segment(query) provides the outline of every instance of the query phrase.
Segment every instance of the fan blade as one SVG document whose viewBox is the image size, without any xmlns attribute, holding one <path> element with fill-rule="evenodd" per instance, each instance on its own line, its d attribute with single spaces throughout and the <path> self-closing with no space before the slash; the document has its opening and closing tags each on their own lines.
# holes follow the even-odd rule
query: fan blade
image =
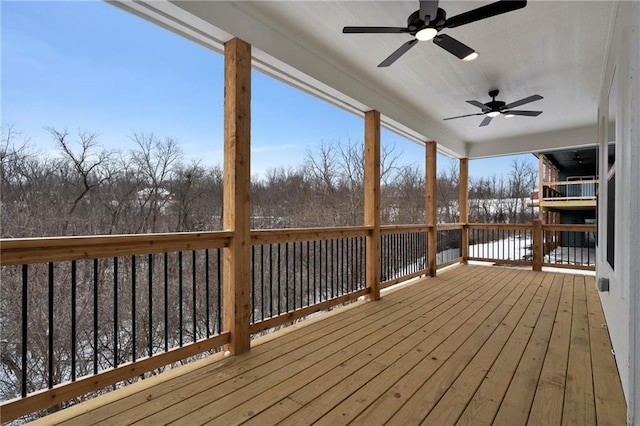
<svg viewBox="0 0 640 426">
<path fill-rule="evenodd" d="M 414 46 L 418 41 L 416 38 L 407 42 L 402 45 L 395 51 L 383 61 L 377 67 L 387 67 L 394 63 L 398 59 Z"/>
<path fill-rule="evenodd" d="M 521 116 L 530 116 L 534 117 L 539 115 L 543 112 L 541 111 L 536 111 L 516 110 L 510 110 L 506 111 L 503 111 L 504 114 L 509 114 Z"/>
<path fill-rule="evenodd" d="M 419 0 L 420 5 L 419 14 L 420 19 L 426 23 L 428 23 L 435 18 L 437 14 L 439 0 Z M 426 19 L 428 16 L 428 20 Z"/>
<path fill-rule="evenodd" d="M 461 118 L 473 116 L 484 115 L 484 113 L 480 112 L 482 113 L 476 113 L 464 115 L 452 117 L 445 118 L 442 120 L 448 120 Z"/>
<path fill-rule="evenodd" d="M 487 106 L 476 100 L 467 100 L 466 102 L 479 108 L 483 110 L 491 110 Z"/>
<path fill-rule="evenodd" d="M 486 126 L 492 121 L 493 117 L 489 116 L 486 116 L 480 124 L 479 127 L 483 127 Z"/>
<path fill-rule="evenodd" d="M 461 14 L 452 17 L 446 20 L 444 28 L 452 28 L 470 23 L 515 10 L 526 7 L 527 1 L 525 0 L 511 1 L 512 0 L 503 0 L 483 6 Z"/>
<path fill-rule="evenodd" d="M 524 98 L 518 101 L 513 102 L 504 106 L 502 109 L 508 109 L 517 107 L 528 103 L 542 99 L 543 99 L 543 97 L 539 95 L 533 95 L 526 98 Z"/>
<path fill-rule="evenodd" d="M 433 38 L 433 42 L 450 53 L 454 55 L 460 59 L 463 59 L 469 55 L 474 52 L 474 50 L 457 40 L 445 34 L 439 34 Z"/>
<path fill-rule="evenodd" d="M 344 27 L 342 32 L 345 33 L 355 34 L 366 33 L 408 33 L 411 31 L 407 28 L 399 27 Z"/>
</svg>

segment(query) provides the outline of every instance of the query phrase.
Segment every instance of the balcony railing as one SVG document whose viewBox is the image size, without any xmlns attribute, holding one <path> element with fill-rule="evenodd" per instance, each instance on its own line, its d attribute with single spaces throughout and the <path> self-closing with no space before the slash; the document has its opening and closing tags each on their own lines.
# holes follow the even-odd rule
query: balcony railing
<svg viewBox="0 0 640 426">
<path fill-rule="evenodd" d="M 200 233 L 24 239 L 6 239 L 1 242 L 1 276 L 4 296 L 2 309 L 3 333 L 2 353 L 13 367 L 13 390 L 4 389 L 3 420 L 11 419 L 54 406 L 61 408 L 75 398 L 114 385 L 119 386 L 199 354 L 220 350 L 230 339 L 230 333 L 224 329 L 223 274 L 222 251 L 231 244 L 232 232 L 204 232 Z M 251 231 L 250 312 L 249 332 L 254 335 L 354 300 L 370 293 L 367 286 L 366 241 L 373 233 L 370 227 Z M 543 225 L 537 222 L 531 225 L 465 224 L 393 226 L 380 227 L 380 288 L 428 274 L 430 259 L 440 268 L 469 259 L 532 266 L 535 270 L 544 265 L 594 270 L 595 225 Z M 435 231 L 437 247 L 428 247 L 428 235 Z"/>
<path fill-rule="evenodd" d="M 563 201 L 596 200 L 598 180 L 577 180 L 575 181 L 567 181 L 547 182 L 543 183 L 542 201 L 552 201 L 550 202 Z"/>
</svg>

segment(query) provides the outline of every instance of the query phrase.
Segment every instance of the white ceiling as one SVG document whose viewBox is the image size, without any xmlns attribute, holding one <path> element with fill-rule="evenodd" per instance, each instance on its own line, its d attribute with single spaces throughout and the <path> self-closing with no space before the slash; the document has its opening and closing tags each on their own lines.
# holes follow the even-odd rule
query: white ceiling
<svg viewBox="0 0 640 426">
<path fill-rule="evenodd" d="M 341 34 L 343 26 L 406 26 L 406 18 L 418 8 L 418 1 L 212 1 L 153 1 L 114 3 L 217 50 L 222 49 L 222 43 L 235 36 L 253 45 L 254 65 L 259 69 L 357 113 L 372 109 L 380 110 L 385 125 L 417 141 L 436 140 L 443 152 L 456 156 L 479 157 L 595 144 L 597 135 L 597 102 L 603 65 L 616 3 L 605 1 L 529 1 L 526 8 L 444 31 L 478 51 L 481 57 L 472 62 L 463 62 L 431 42 L 421 42 L 389 68 L 377 68 L 377 64 L 412 36 L 405 34 Z M 545 99 L 518 108 L 544 111 L 539 117 L 496 118 L 489 126 L 480 128 L 481 116 L 442 121 L 444 117 L 474 113 L 480 111 L 464 101 L 474 99 L 484 103 L 490 100 L 487 92 L 493 88 L 501 90 L 498 99 L 508 103 L 535 94 L 541 94 Z M 492 2 L 441 0 L 439 5 L 450 17 Z"/>
</svg>

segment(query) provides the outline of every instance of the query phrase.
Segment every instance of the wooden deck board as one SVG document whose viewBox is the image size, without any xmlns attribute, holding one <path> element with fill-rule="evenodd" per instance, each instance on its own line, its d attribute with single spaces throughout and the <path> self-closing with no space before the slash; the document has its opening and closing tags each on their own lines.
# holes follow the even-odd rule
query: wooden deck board
<svg viewBox="0 0 640 426">
<path fill-rule="evenodd" d="M 380 301 L 359 303 L 258 339 L 250 353 L 228 358 L 215 357 L 179 368 L 43 418 L 37 423 L 50 424 L 234 424 L 386 424 L 545 424 L 624 424 L 626 407 L 593 277 L 480 266 L 461 266 L 384 294 Z"/>
</svg>

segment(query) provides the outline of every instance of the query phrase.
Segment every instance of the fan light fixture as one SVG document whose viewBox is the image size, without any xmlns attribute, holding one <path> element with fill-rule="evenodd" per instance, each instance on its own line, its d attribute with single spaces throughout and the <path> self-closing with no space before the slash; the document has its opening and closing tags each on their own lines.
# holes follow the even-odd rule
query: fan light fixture
<svg viewBox="0 0 640 426">
<path fill-rule="evenodd" d="M 462 59 L 464 60 L 462 61 L 472 61 L 478 58 L 479 56 L 479 54 L 475 51 L 471 53 Z"/>
<path fill-rule="evenodd" d="M 508 114 L 505 114 L 505 118 L 512 118 L 516 115 L 510 113 L 506 113 Z"/>
<path fill-rule="evenodd" d="M 500 115 L 500 112 L 498 111 L 492 111 L 488 113 L 487 112 L 487 116 L 494 118 Z"/>
<path fill-rule="evenodd" d="M 436 36 L 438 31 L 434 28 L 429 27 L 425 27 L 417 32 L 415 36 L 418 40 L 422 41 L 426 41 L 431 40 Z"/>
</svg>

